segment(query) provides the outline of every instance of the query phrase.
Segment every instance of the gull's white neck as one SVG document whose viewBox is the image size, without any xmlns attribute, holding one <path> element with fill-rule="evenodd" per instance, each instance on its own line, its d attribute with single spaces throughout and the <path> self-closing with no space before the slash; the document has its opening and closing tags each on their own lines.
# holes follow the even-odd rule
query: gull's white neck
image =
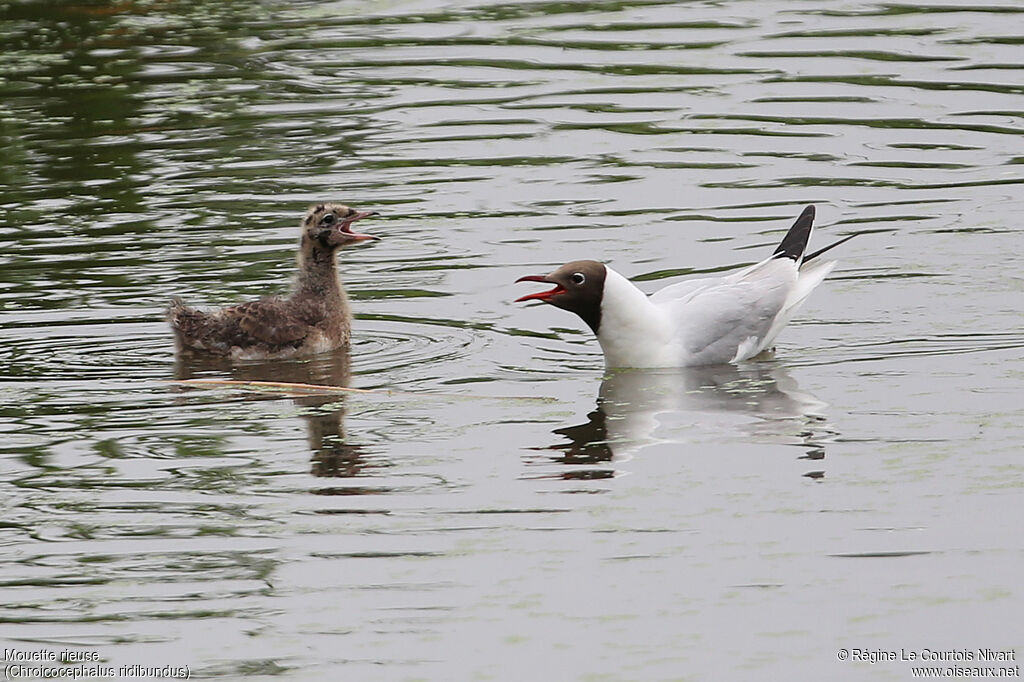
<svg viewBox="0 0 1024 682">
<path fill-rule="evenodd" d="M 673 359 L 668 357 L 671 327 L 664 313 L 640 290 L 624 277 L 607 266 L 601 308 L 601 318 L 597 337 L 603 351 L 607 367 L 651 367 L 672 366 Z"/>
</svg>

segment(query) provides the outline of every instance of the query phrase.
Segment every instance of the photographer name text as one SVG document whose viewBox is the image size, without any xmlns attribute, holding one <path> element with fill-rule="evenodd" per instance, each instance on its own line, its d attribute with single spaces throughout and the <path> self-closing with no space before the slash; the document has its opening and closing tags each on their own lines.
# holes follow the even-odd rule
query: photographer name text
<svg viewBox="0 0 1024 682">
<path fill-rule="evenodd" d="M 1012 649 L 1007 650 L 987 648 L 965 649 L 933 649 L 929 648 L 888 650 L 884 649 L 852 648 L 839 650 L 837 654 L 839 659 L 873 664 L 892 661 L 917 662 L 1016 662 L 1016 651 Z"/>
</svg>

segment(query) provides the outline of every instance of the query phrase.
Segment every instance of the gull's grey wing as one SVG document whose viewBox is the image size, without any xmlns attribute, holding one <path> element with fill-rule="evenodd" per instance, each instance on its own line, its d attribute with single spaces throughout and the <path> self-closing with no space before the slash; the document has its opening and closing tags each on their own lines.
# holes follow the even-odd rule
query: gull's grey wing
<svg viewBox="0 0 1024 682">
<path fill-rule="evenodd" d="M 658 304 L 681 301 L 687 298 L 696 292 L 702 289 L 722 283 L 722 277 L 714 277 L 710 278 L 701 278 L 686 280 L 665 287 L 651 295 L 650 299 L 653 303 Z"/>
<path fill-rule="evenodd" d="M 740 277 L 727 277 L 709 280 L 691 290 L 681 287 L 674 292 L 683 296 L 673 297 L 661 296 L 657 302 L 677 324 L 677 343 L 690 359 L 690 364 L 708 364 L 725 363 L 750 357 L 764 349 L 776 318 L 784 306 L 797 274 L 795 265 L 788 259 L 770 259 L 747 271 Z"/>
</svg>

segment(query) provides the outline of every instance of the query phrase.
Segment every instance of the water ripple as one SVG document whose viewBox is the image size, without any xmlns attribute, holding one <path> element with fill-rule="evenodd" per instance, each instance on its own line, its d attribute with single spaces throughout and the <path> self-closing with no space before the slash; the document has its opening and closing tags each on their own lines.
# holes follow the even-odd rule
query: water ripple
<svg viewBox="0 0 1024 682">
<path fill-rule="evenodd" d="M 1019 613 L 1009 519 L 1019 490 L 1020 271 L 1022 38 L 1009 26 L 1024 10 L 1013 3 L 685 3 L 668 0 L 559 0 L 416 2 L 185 0 L 173 3 L 0 3 L 0 353 L 1 584 L 0 633 L 16 647 L 90 646 L 117 663 L 167 663 L 187 652 L 194 674 L 252 675 L 464 679 L 493 676 L 496 659 L 509 679 L 536 679 L 557 668 L 590 678 L 744 677 L 834 678 L 835 661 L 807 655 L 806 625 L 827 602 L 856 640 L 874 647 L 880 630 L 946 638 L 950 613 L 983 645 L 1005 640 L 1000 612 Z M 603 380 L 602 354 L 586 328 L 562 310 L 514 304 L 516 279 L 583 256 L 605 260 L 649 291 L 691 274 L 731 272 L 764 256 L 804 204 L 818 206 L 816 243 L 859 233 L 836 254 L 841 263 L 781 337 L 775 359 L 724 372 Z M 218 306 L 285 290 L 292 275 L 298 219 L 307 205 L 327 199 L 376 210 L 380 242 L 345 251 L 340 266 L 356 312 L 352 352 L 284 363 L 229 363 L 176 357 L 162 311 L 171 295 Z M 374 392 L 273 391 L 176 383 L 191 378 L 329 384 Z M 585 621 L 596 625 L 582 638 L 554 637 Z M 474 642 L 456 657 L 437 642 Z"/>
</svg>

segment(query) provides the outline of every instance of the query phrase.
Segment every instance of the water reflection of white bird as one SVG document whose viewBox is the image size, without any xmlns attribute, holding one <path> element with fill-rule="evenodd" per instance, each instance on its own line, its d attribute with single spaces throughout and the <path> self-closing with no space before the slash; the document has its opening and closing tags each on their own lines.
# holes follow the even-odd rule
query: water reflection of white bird
<svg viewBox="0 0 1024 682">
<path fill-rule="evenodd" d="M 824 458 L 826 443 L 836 435 L 825 418 L 826 404 L 800 389 L 785 368 L 770 360 L 740 365 L 723 365 L 665 370 L 622 370 L 609 373 L 600 386 L 596 410 L 588 415 L 588 423 L 558 429 L 553 432 L 566 437 L 572 442 L 547 448 L 561 453 L 553 459 L 562 464 L 593 467 L 613 461 L 627 461 L 643 447 L 673 440 L 658 433 L 667 420 L 705 424 L 710 414 L 739 414 L 755 418 L 741 427 L 757 440 L 787 440 L 805 446 L 805 459 L 819 460 Z M 565 476 L 572 478 L 600 478 L 615 475 L 611 470 L 592 469 Z"/>
</svg>

